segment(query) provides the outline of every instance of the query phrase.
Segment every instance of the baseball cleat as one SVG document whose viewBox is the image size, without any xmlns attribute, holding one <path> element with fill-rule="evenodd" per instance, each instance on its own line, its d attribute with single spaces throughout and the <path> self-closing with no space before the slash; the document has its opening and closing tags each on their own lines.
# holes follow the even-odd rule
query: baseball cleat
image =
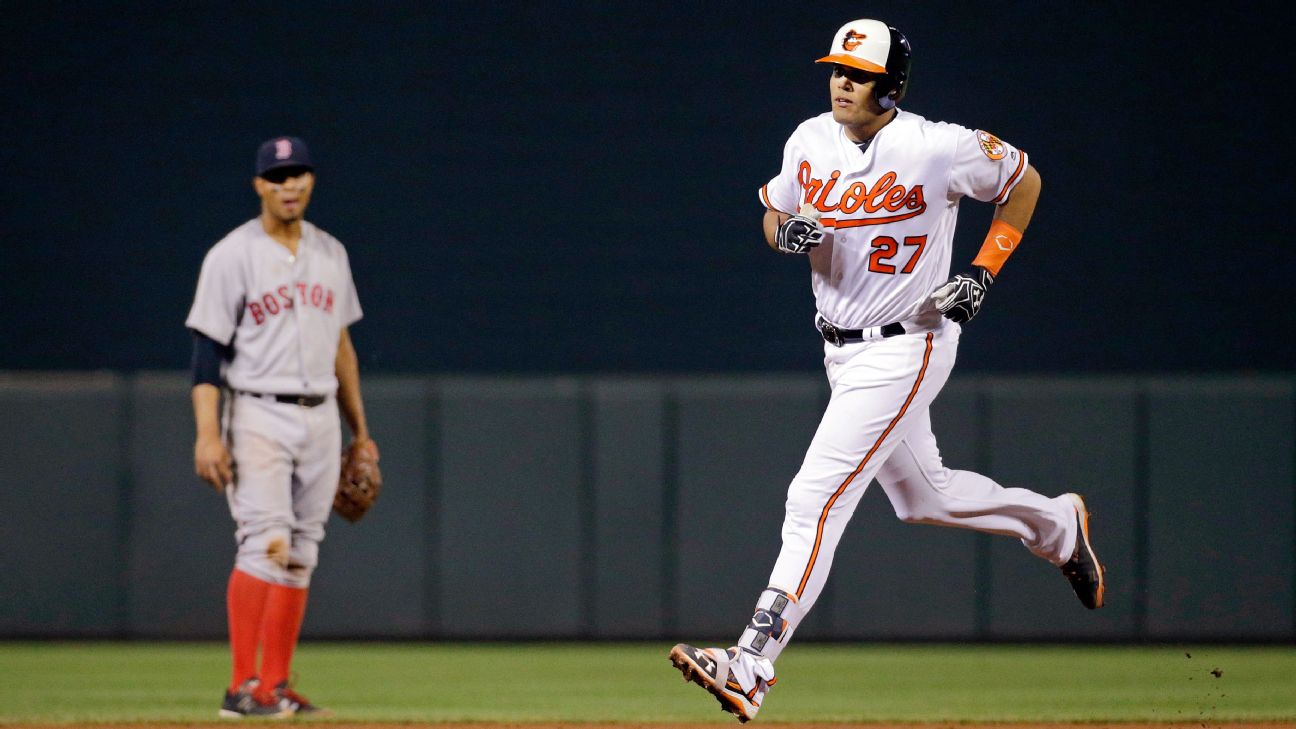
<svg viewBox="0 0 1296 729">
<path fill-rule="evenodd" d="M 1104 575 L 1105 569 L 1099 561 L 1091 545 L 1089 531 L 1089 513 L 1082 498 L 1076 493 L 1067 494 L 1073 502 L 1076 512 L 1078 527 L 1076 546 L 1072 556 L 1060 568 L 1069 581 L 1077 596 L 1086 608 L 1095 609 L 1102 607 L 1104 603 L 1105 584 Z"/>
<path fill-rule="evenodd" d="M 690 681 L 701 686 L 717 698 L 723 711 L 734 714 L 740 723 L 746 723 L 755 717 L 769 689 L 777 680 L 773 675 L 772 668 L 767 661 L 763 672 L 769 673 L 769 680 L 757 674 L 756 669 L 740 665 L 743 660 L 748 658 L 740 648 L 734 647 L 728 649 L 714 648 L 701 649 L 682 643 L 674 646 L 668 655 L 674 666 L 681 671 L 686 682 Z M 742 676 L 748 677 L 751 688 L 745 691 L 734 671 L 736 667 Z"/>
<path fill-rule="evenodd" d="M 288 681 L 284 680 L 278 683 L 273 690 L 273 695 L 277 701 L 284 702 L 292 711 L 293 715 L 307 716 L 313 718 L 327 718 L 333 715 L 332 711 L 312 704 L 308 699 L 294 690 Z"/>
<path fill-rule="evenodd" d="M 250 678 L 243 682 L 236 691 L 226 691 L 218 716 L 227 719 L 240 719 L 245 717 L 268 718 L 286 718 L 292 716 L 294 712 L 292 707 L 287 701 L 276 696 L 268 697 L 258 696 L 260 681 L 256 678 Z"/>
</svg>

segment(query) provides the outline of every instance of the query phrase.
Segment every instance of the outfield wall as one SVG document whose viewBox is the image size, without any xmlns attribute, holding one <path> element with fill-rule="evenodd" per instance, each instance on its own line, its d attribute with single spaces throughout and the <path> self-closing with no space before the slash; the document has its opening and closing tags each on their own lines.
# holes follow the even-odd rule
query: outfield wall
<svg viewBox="0 0 1296 729">
<path fill-rule="evenodd" d="M 371 428 L 382 449 L 386 487 L 374 511 L 356 526 L 331 519 L 304 629 L 305 638 L 635 638 L 733 641 L 778 554 L 783 498 L 828 395 L 819 375 L 761 377 L 367 377 L 364 386 Z M 985 471 L 1003 483 L 1054 493 L 1076 489 L 1090 501 L 1096 547 L 1109 566 L 1108 608 L 1093 613 L 1080 608 L 1063 578 L 1011 539 L 898 522 L 877 486 L 867 492 L 838 551 L 828 590 L 797 635 L 833 639 L 1290 641 L 1296 638 L 1296 377 L 1101 378 L 956 376 L 932 409 L 947 466 Z M 225 502 L 192 475 L 192 423 L 186 373 L 0 374 L 0 433 L 8 454 L 0 462 L 6 497 L 0 524 L 0 637 L 218 638 L 224 634 L 224 587 L 235 546 Z"/>
</svg>

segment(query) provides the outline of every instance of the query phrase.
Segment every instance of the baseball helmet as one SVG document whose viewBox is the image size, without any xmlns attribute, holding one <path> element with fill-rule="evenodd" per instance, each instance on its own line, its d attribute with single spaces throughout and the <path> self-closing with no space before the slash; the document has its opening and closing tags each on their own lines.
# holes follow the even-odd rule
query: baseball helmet
<svg viewBox="0 0 1296 729">
<path fill-rule="evenodd" d="M 835 35 L 828 55 L 815 61 L 821 63 L 839 64 L 881 75 L 875 89 L 875 95 L 880 105 L 885 109 L 892 109 L 903 98 L 907 90 L 911 65 L 911 47 L 906 37 L 895 28 L 877 20 L 859 19 L 843 25 Z"/>
</svg>

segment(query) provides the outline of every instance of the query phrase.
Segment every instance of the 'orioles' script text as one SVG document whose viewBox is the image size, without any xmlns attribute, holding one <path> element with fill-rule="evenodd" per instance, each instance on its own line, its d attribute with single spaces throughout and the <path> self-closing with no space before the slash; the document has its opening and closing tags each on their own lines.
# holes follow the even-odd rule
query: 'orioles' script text
<svg viewBox="0 0 1296 729">
<path fill-rule="evenodd" d="M 895 172 L 886 172 L 870 186 L 861 181 L 853 182 L 841 192 L 836 203 L 828 204 L 841 175 L 841 170 L 833 170 L 826 182 L 814 177 L 809 161 L 802 161 L 798 169 L 798 179 L 804 192 L 804 201 L 810 203 L 822 213 L 838 211 L 844 214 L 851 214 L 861 210 L 870 214 L 885 210 L 893 213 L 904 209 L 911 211 L 902 217 L 907 218 L 919 215 L 926 209 L 922 185 L 915 185 L 911 190 L 896 182 L 897 176 Z"/>
</svg>

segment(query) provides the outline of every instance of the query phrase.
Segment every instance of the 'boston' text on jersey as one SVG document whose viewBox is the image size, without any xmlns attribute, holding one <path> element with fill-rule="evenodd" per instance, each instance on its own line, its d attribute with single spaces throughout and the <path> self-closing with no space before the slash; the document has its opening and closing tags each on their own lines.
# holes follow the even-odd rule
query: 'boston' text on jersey
<svg viewBox="0 0 1296 729">
<path fill-rule="evenodd" d="M 274 316 L 285 310 L 293 308 L 294 301 L 320 309 L 327 313 L 332 313 L 334 301 L 334 291 L 317 284 L 313 285 L 299 281 L 294 286 L 286 285 L 279 286 L 274 292 L 268 292 L 256 299 L 247 302 L 247 307 L 256 324 L 260 325 L 265 322 L 268 316 Z M 297 295 L 293 297 L 293 289 L 295 287 Z"/>
</svg>

